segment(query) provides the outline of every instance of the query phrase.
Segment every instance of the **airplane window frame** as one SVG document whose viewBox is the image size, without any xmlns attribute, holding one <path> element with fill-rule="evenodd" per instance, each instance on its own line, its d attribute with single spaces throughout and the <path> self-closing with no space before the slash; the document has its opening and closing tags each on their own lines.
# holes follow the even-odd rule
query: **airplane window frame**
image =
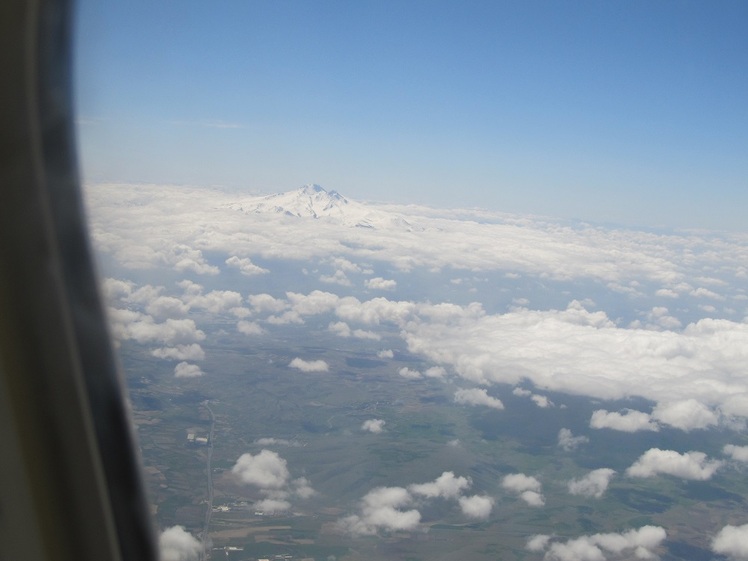
<svg viewBox="0 0 748 561">
<path fill-rule="evenodd" d="M 123 387 L 99 293 L 97 278 L 86 227 L 77 167 L 72 97 L 72 2 L 68 0 L 8 0 L 0 9 L 0 31 L 3 104 L 0 108 L 0 180 L 6 200 L 0 207 L 0 394 L 0 435 L 8 445 L 0 461 L 0 558 L 148 561 L 157 559 L 152 519 L 149 513 Z"/>
</svg>

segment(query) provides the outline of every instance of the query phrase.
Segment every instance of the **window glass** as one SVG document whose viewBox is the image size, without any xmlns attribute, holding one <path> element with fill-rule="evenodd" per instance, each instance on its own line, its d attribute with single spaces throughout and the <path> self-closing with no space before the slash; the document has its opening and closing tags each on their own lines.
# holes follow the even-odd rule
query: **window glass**
<svg viewBox="0 0 748 561">
<path fill-rule="evenodd" d="M 515 559 L 743 558 L 748 525 L 745 514 L 748 398 L 746 159 L 748 141 L 747 4 L 476 2 L 263 2 L 99 3 L 81 0 L 77 7 L 76 81 L 79 147 L 89 219 L 112 331 L 122 361 L 153 514 L 164 559 L 298 560 Z"/>
</svg>

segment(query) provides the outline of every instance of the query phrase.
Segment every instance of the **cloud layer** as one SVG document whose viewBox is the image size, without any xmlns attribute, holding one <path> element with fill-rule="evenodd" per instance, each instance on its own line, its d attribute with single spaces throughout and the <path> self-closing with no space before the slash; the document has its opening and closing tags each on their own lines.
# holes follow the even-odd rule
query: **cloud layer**
<svg viewBox="0 0 748 561">
<path fill-rule="evenodd" d="M 581 298 L 560 309 L 529 310 L 527 298 L 516 298 L 517 306 L 504 313 L 486 313 L 480 305 L 431 304 L 375 298 L 365 301 L 315 290 L 306 295 L 287 293 L 285 298 L 261 293 L 244 298 L 234 291 L 204 291 L 192 281 L 184 281 L 182 296 L 139 294 L 128 282 L 111 283 L 107 292 L 132 303 L 140 299 L 146 305 L 141 311 L 119 307 L 112 311 L 113 330 L 119 339 L 158 344 L 163 350 L 199 344 L 206 336 L 189 315 L 196 311 L 235 315 L 239 332 L 254 336 L 273 325 L 303 324 L 310 315 L 334 315 L 331 329 L 340 336 L 375 340 L 378 325 L 396 324 L 410 351 L 470 381 L 484 386 L 528 380 L 538 388 L 611 400 L 634 395 L 656 402 L 647 419 L 634 414 L 594 419 L 600 428 L 653 431 L 658 425 L 687 430 L 705 429 L 732 417 L 748 417 L 748 388 L 739 365 L 748 362 L 748 326 L 743 319 L 748 241 L 740 236 L 680 234 L 662 235 L 581 225 L 574 227 L 542 219 L 476 211 L 444 211 L 412 206 L 348 204 L 344 213 L 301 210 L 278 214 L 278 204 L 296 204 L 293 193 L 269 199 L 207 189 L 144 185 L 136 186 L 98 185 L 86 190 L 97 248 L 126 269 L 170 268 L 178 272 L 215 277 L 223 268 L 259 277 L 272 269 L 256 263 L 261 260 L 317 261 L 333 268 L 332 277 L 369 290 L 398 289 L 397 280 L 374 275 L 370 262 L 384 263 L 402 274 L 419 267 L 431 271 L 505 272 L 505 279 L 527 278 L 587 282 L 625 298 L 651 300 L 651 305 L 638 311 L 640 319 L 626 324 Z M 704 317 L 686 321 L 673 316 L 673 301 L 686 301 L 703 313 L 722 312 L 723 318 Z M 539 407 L 552 406 L 545 395 L 531 396 Z M 162 355 L 185 361 L 174 351 L 163 351 Z"/>
<path fill-rule="evenodd" d="M 432 209 L 427 207 L 348 203 L 345 215 L 320 217 L 293 210 L 294 217 L 275 212 L 279 204 L 289 204 L 287 199 L 269 201 L 261 197 L 238 197 L 235 193 L 218 190 L 160 185 L 96 185 L 85 188 L 86 201 L 91 209 L 93 235 L 98 246 L 126 267 L 137 268 L 169 267 L 211 276 L 219 271 L 205 259 L 205 251 L 223 253 L 230 266 L 260 274 L 250 257 L 304 259 L 337 257 L 349 262 L 360 257 L 391 263 L 404 271 L 415 267 L 464 269 L 473 271 L 503 269 L 528 274 L 544 274 L 558 279 L 591 278 L 625 289 L 631 289 L 630 280 L 648 279 L 658 283 L 665 294 L 691 294 L 695 298 L 718 299 L 722 297 L 713 287 L 685 285 L 683 252 L 696 247 L 715 251 L 701 253 L 701 259 L 710 264 L 717 256 L 736 273 L 747 260 L 743 240 L 698 238 L 687 235 L 660 236 L 643 232 L 606 230 L 585 225 L 573 227 L 543 219 L 477 211 Z M 315 239 L 315 244 L 299 244 L 301 239 Z M 341 228 L 345 230 L 346 244 L 341 243 Z M 392 231 L 408 235 L 392 236 Z"/>
<path fill-rule="evenodd" d="M 676 430 L 705 436 L 716 427 L 739 427 L 748 421 L 748 315 L 748 238 L 741 235 L 694 233 L 649 233 L 493 213 L 351 203 L 347 214 L 319 206 L 279 212 L 289 198 L 264 199 L 215 190 L 162 186 L 109 186 L 87 188 L 97 250 L 117 265 L 119 277 L 104 282 L 112 331 L 119 342 L 140 346 L 188 388 L 208 383 L 215 375 L 215 334 L 252 343 L 301 328 L 374 357 L 391 382 L 412 388 L 443 386 L 463 412 L 474 417 L 504 418 L 518 402 L 549 419 L 565 406 L 563 396 L 548 398 L 551 391 L 603 400 L 590 416 L 588 434 L 577 434 L 557 424 L 557 450 L 569 464 L 604 438 L 630 438 L 626 433 L 661 431 L 663 440 Z M 638 479 L 665 476 L 704 482 L 748 462 L 747 446 L 728 444 L 721 459 L 711 459 L 701 452 L 649 448 L 620 475 L 606 467 L 554 482 L 550 473 L 507 475 L 495 484 L 530 506 L 539 507 L 558 498 L 551 489 L 565 489 L 579 501 L 603 498 L 610 485 L 640 486 Z M 497 500 L 481 491 L 468 496 L 473 480 L 446 470 L 432 481 L 370 489 L 338 526 L 356 535 L 425 530 L 432 504 L 466 520 L 489 520 Z M 549 560 L 651 558 L 666 536 L 662 528 L 647 526 L 636 530 L 563 539 L 548 535 L 533 536 L 526 546 Z M 246 485 L 259 511 L 287 512 L 295 501 L 316 494 L 307 478 L 292 476 L 287 463 L 277 452 L 242 453 L 231 470 L 236 481 Z M 162 553 L 184 561 L 198 557 L 203 546 L 181 527 L 171 528 L 162 533 Z M 744 560 L 745 526 L 726 526 L 713 536 L 713 552 Z M 307 373 L 336 371 L 339 357 L 308 358 L 296 351 L 278 364 Z M 130 282 L 127 272 L 152 269 L 165 285 Z M 295 270 L 302 279 L 293 290 L 274 280 L 275 270 Z M 385 420 L 371 417 L 359 429 L 375 434 L 384 432 Z M 639 397 L 637 409 L 619 409 L 603 401 Z M 498 383 L 514 386 L 513 396 L 500 400 Z M 390 425 L 383 436 L 363 435 L 367 441 L 389 440 L 395 431 Z M 258 445 L 295 445 L 295 441 L 258 439 Z M 468 450 L 455 439 L 449 453 Z"/>
</svg>

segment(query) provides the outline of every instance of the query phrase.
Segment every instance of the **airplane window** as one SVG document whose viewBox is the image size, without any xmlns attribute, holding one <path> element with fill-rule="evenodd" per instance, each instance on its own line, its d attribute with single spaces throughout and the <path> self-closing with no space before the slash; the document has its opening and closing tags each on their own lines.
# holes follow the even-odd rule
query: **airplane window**
<svg viewBox="0 0 748 561">
<path fill-rule="evenodd" d="M 105 4 L 81 0 L 77 8 L 75 55 L 77 134 L 90 236 L 97 257 L 109 328 L 116 343 L 161 556 L 166 560 L 495 560 L 747 559 L 748 518 L 745 514 L 748 398 L 748 235 L 745 224 L 748 78 L 745 3 L 700 4 L 503 2 L 230 2 L 219 6 L 202 2 Z"/>
</svg>

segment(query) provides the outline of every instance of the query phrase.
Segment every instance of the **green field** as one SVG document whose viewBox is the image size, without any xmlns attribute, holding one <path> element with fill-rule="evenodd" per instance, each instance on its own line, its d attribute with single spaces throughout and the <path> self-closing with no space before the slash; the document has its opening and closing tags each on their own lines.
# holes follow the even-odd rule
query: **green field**
<svg viewBox="0 0 748 561">
<path fill-rule="evenodd" d="M 142 347 L 127 342 L 122 348 L 150 495 L 159 528 L 180 524 L 200 536 L 207 508 L 206 447 L 188 443 L 188 432 L 206 437 L 211 427 L 206 401 L 215 415 L 212 469 L 215 506 L 227 507 L 212 514 L 210 533 L 214 556 L 243 561 L 289 554 L 294 559 L 339 560 L 524 560 L 541 558 L 525 549 L 526 538 L 539 532 L 571 537 L 599 532 L 617 532 L 650 524 L 668 527 L 667 550 L 660 551 L 663 559 L 698 558 L 709 548 L 708 537 L 741 510 L 748 487 L 744 474 L 726 469 L 708 483 L 691 483 L 666 477 L 640 480 L 621 475 L 635 457 L 654 444 L 686 450 L 690 435 L 676 431 L 639 435 L 590 430 L 585 426 L 592 410 L 601 406 L 578 397 L 548 394 L 557 407 L 539 410 L 530 401 L 512 396 L 510 387 L 497 387 L 505 410 L 460 406 L 452 401 L 456 385 L 440 380 L 410 381 L 398 375 L 400 367 L 425 368 L 393 340 L 380 342 L 345 341 L 345 345 L 324 330 L 285 328 L 282 337 L 264 339 L 257 347 L 216 327 L 204 345 L 208 358 L 200 365 L 207 374 L 195 379 L 175 379 L 171 362 L 153 360 Z M 356 513 L 362 496 L 378 486 L 403 486 L 431 481 L 447 470 L 472 479 L 470 494 L 486 494 L 496 499 L 488 521 L 468 520 L 453 501 L 439 499 L 419 505 L 422 524 L 418 530 L 357 537 L 343 532 L 337 524 L 342 517 Z M 304 500 L 294 499 L 289 512 L 258 515 L 251 504 L 263 498 L 256 487 L 239 483 L 230 470 L 242 453 L 259 453 L 265 447 L 283 456 L 293 477 L 306 477 L 317 494 Z M 569 495 L 565 482 L 601 466 L 619 471 L 602 499 Z M 519 471 L 542 480 L 545 507 L 533 508 L 499 486 L 502 476 Z M 589 436 L 589 442 L 575 451 L 563 452 L 557 446 L 558 426 Z M 328 372 L 303 372 L 287 367 L 292 358 L 323 359 L 331 366 Z M 361 423 L 374 417 L 386 421 L 381 435 L 361 431 Z M 731 436 L 710 431 L 707 452 L 718 450 Z M 392 345 L 396 358 L 379 361 L 375 352 Z M 284 442 L 263 446 L 255 442 L 265 437 Z M 240 549 L 217 551 L 230 546 Z"/>
</svg>

